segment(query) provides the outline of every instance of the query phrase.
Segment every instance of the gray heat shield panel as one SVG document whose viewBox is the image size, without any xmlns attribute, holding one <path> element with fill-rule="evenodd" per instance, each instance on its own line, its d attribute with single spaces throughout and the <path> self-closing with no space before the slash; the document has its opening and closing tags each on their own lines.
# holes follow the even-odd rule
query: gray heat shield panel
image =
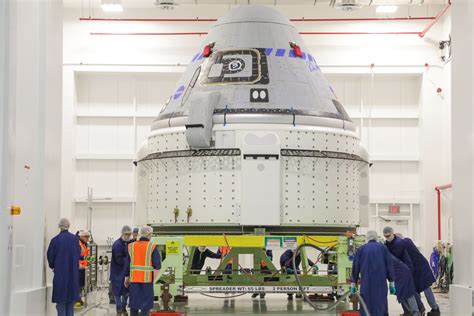
<svg viewBox="0 0 474 316">
<path fill-rule="evenodd" d="M 212 134 L 213 120 L 213 114 L 219 99 L 219 92 L 213 91 L 209 92 L 199 92 L 195 94 L 189 110 L 188 121 L 186 125 L 186 138 L 188 143 L 191 148 L 206 148 L 210 147 Z"/>
</svg>

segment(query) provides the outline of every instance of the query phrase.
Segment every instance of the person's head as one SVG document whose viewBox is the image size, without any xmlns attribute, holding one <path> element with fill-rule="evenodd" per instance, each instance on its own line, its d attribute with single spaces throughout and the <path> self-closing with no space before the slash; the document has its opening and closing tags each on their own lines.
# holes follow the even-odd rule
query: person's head
<svg viewBox="0 0 474 316">
<path fill-rule="evenodd" d="M 137 227 L 136 226 L 133 230 L 132 234 L 134 239 L 137 239 L 138 237 L 139 232 L 139 228 Z"/>
<path fill-rule="evenodd" d="M 377 241 L 378 236 L 376 232 L 371 230 L 372 231 L 368 231 L 365 236 L 366 240 L 366 242 L 373 241 Z"/>
<path fill-rule="evenodd" d="M 151 239 L 153 231 L 152 227 L 148 226 L 144 226 L 140 229 L 140 233 L 141 237 L 148 238 L 146 239 Z"/>
<path fill-rule="evenodd" d="M 206 247 L 204 246 L 199 246 L 198 249 L 201 253 L 205 251 L 206 249 Z"/>
<path fill-rule="evenodd" d="M 70 225 L 70 224 L 69 220 L 65 218 L 61 218 L 58 224 L 58 228 L 62 231 L 67 231 L 69 229 Z"/>
<path fill-rule="evenodd" d="M 131 227 L 127 225 L 126 225 L 122 227 L 121 234 L 121 238 L 122 240 L 127 242 L 128 241 L 131 239 L 132 231 Z"/>
<path fill-rule="evenodd" d="M 386 227 L 383 229 L 383 233 L 386 240 L 390 242 L 395 238 L 394 231 L 392 227 Z"/>
<path fill-rule="evenodd" d="M 86 230 L 82 230 L 81 232 L 80 230 L 79 236 L 80 240 L 85 243 L 88 243 L 91 235 L 90 236 L 90 232 Z"/>
</svg>

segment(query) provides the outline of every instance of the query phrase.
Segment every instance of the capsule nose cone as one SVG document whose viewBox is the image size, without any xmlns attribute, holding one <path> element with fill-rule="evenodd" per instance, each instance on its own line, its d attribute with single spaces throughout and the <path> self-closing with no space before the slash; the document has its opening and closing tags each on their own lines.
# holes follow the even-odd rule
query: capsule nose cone
<svg viewBox="0 0 474 316">
<path fill-rule="evenodd" d="M 288 18 L 284 16 L 278 11 L 272 8 L 264 6 L 254 5 L 246 5 L 231 10 L 217 21 L 216 26 L 231 23 L 242 23 L 253 22 L 270 23 L 274 23 L 288 25 L 292 25 Z"/>
</svg>

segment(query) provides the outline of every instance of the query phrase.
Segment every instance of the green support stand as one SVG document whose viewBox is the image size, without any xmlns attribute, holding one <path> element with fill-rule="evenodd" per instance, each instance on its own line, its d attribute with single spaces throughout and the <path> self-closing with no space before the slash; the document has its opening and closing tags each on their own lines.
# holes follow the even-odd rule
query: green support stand
<svg viewBox="0 0 474 316">
<path fill-rule="evenodd" d="M 157 245 L 160 250 L 160 255 L 162 256 L 161 269 L 155 279 L 154 290 L 155 296 L 161 297 L 162 292 L 161 289 L 161 284 L 158 280 L 169 283 L 170 285 L 170 294 L 174 297 L 179 294 L 183 294 L 178 291 L 183 287 L 183 257 L 184 237 L 174 236 L 160 236 L 152 238 L 152 242 Z"/>
</svg>

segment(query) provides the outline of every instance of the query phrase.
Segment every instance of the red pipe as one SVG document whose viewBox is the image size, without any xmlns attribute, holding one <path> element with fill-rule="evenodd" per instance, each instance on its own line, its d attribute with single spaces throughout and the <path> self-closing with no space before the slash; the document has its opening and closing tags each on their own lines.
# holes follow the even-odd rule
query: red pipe
<svg viewBox="0 0 474 316">
<path fill-rule="evenodd" d="M 426 34 L 439 20 L 449 8 L 451 5 L 451 0 L 448 0 L 448 4 L 436 15 L 435 19 L 428 24 L 423 31 L 420 32 L 419 35 L 422 39 Z"/>
<path fill-rule="evenodd" d="M 450 0 L 448 0 L 448 4 L 433 18 L 431 17 L 411 18 L 412 17 L 404 18 L 359 18 L 325 19 L 291 19 L 295 22 L 301 22 L 305 21 L 312 22 L 325 22 L 348 21 L 369 21 L 392 20 L 411 20 L 428 19 L 432 20 L 425 28 L 423 31 L 419 32 L 300 32 L 301 35 L 417 35 L 420 37 L 424 37 L 429 30 L 435 25 L 452 4 Z M 99 21 L 163 21 L 176 22 L 180 21 L 185 22 L 211 22 L 216 20 L 214 19 L 117 19 L 95 18 L 80 18 L 80 20 Z M 172 32 L 168 33 L 90 33 L 90 35 L 121 35 L 125 36 L 130 35 L 151 35 L 173 36 L 206 35 L 208 32 Z"/>
<path fill-rule="evenodd" d="M 155 36 L 180 36 L 201 35 L 205 35 L 209 33 L 205 32 L 177 32 L 157 33 L 113 33 L 101 32 L 97 32 L 95 33 L 90 33 L 90 35 L 120 35 L 125 36 L 129 35 L 140 36 L 148 36 L 146 35 Z"/>
<path fill-rule="evenodd" d="M 214 22 L 218 20 L 216 19 L 201 19 L 197 18 L 193 19 L 170 19 L 164 18 L 160 19 L 156 19 L 130 18 L 94 18 L 90 17 L 88 18 L 79 18 L 80 21 L 101 21 L 122 22 Z"/>
<path fill-rule="evenodd" d="M 437 211 L 438 221 L 438 239 L 440 242 L 441 238 L 441 190 L 452 188 L 452 184 L 448 184 L 444 185 L 435 187 L 435 191 L 437 192 L 437 205 L 438 213 Z"/>
<path fill-rule="evenodd" d="M 178 32 L 156 33 L 121 33 L 99 32 L 91 32 L 90 35 L 108 35 L 131 36 L 183 36 L 200 35 L 198 36 L 209 34 L 206 32 Z M 304 35 L 419 35 L 419 32 L 299 32 L 299 34 Z"/>
<path fill-rule="evenodd" d="M 300 35 L 418 35 L 421 33 L 419 32 L 299 32 Z"/>
<path fill-rule="evenodd" d="M 391 18 L 388 17 L 384 18 L 313 18 L 305 19 L 307 18 L 294 19 L 290 19 L 291 22 L 347 22 L 368 21 L 401 21 L 424 20 L 433 20 L 436 18 L 434 17 L 397 17 Z"/>
<path fill-rule="evenodd" d="M 295 22 L 346 22 L 369 21 L 405 21 L 428 20 L 433 20 L 437 17 L 399 17 L 397 18 L 307 18 L 309 19 L 303 18 L 290 19 L 290 21 Z M 214 22 L 218 20 L 214 18 L 207 18 L 199 19 L 201 18 L 186 19 L 152 18 L 149 19 L 145 18 L 96 18 L 91 17 L 87 18 L 79 18 L 80 21 L 100 21 L 123 22 Z"/>
</svg>

